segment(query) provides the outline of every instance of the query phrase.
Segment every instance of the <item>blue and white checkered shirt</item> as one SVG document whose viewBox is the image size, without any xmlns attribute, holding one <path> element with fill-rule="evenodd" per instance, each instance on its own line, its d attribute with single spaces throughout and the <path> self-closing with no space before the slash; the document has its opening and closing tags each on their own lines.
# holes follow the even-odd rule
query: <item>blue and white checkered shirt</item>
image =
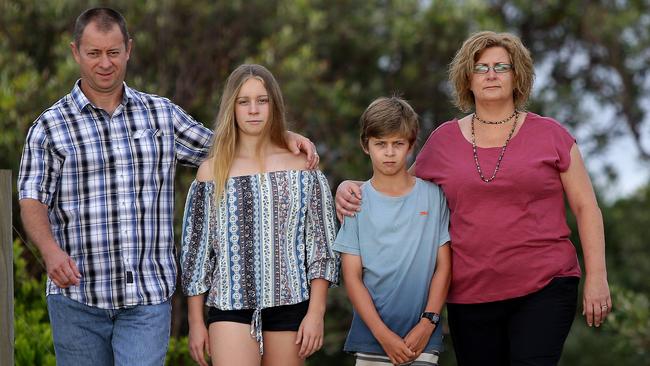
<svg viewBox="0 0 650 366">
<path fill-rule="evenodd" d="M 139 92 L 124 85 L 123 100 L 112 115 L 94 106 L 82 92 L 78 81 L 72 91 L 40 115 L 29 130 L 23 152 L 18 180 L 19 199 L 33 198 L 49 206 L 49 219 L 55 240 L 76 263 L 82 276 L 80 285 L 61 290 L 48 278 L 47 294 L 63 294 L 81 303 L 105 309 L 113 309 L 164 302 L 174 293 L 176 279 L 176 269 L 173 227 L 175 169 L 177 161 L 185 165 L 198 166 L 208 153 L 212 133 L 167 99 Z"/>
</svg>

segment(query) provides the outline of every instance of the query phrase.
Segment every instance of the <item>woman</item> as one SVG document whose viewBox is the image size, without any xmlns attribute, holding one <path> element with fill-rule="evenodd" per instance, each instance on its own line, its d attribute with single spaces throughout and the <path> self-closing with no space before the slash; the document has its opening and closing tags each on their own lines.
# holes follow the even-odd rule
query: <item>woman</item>
<svg viewBox="0 0 650 366">
<path fill-rule="evenodd" d="M 416 159 L 415 176 L 435 182 L 443 188 L 450 208 L 450 231 L 452 246 L 452 281 L 448 297 L 449 324 L 459 365 L 556 365 L 575 314 L 580 270 L 574 247 L 568 238 L 570 233 L 565 218 L 564 194 L 577 219 L 586 272 L 582 310 L 589 326 L 599 326 L 611 310 L 611 300 L 606 275 L 602 217 L 586 170 L 574 138 L 557 121 L 523 110 L 531 92 L 534 76 L 532 58 L 517 36 L 507 33 L 479 32 L 466 40 L 452 62 L 449 73 L 456 105 L 464 112 L 474 111 L 460 119 L 454 119 L 443 124 L 432 133 Z M 360 193 L 355 184 L 347 183 L 339 187 L 337 201 L 338 214 L 349 214 L 356 210 Z"/>
<path fill-rule="evenodd" d="M 215 128 L 215 139 L 210 156 L 200 167 L 188 194 L 183 229 L 181 261 L 183 290 L 188 297 L 189 345 L 192 358 L 201 365 L 207 365 L 203 352 L 209 352 L 213 365 L 302 365 L 306 358 L 321 347 L 323 340 L 323 321 L 327 290 L 330 284 L 338 282 L 339 258 L 330 248 L 337 232 L 331 195 L 325 176 L 319 170 L 303 170 L 307 158 L 294 155 L 287 149 L 283 98 L 276 80 L 266 68 L 258 65 L 242 65 L 232 72 L 225 87 Z M 203 317 L 204 304 L 209 306 L 207 330 Z"/>
</svg>

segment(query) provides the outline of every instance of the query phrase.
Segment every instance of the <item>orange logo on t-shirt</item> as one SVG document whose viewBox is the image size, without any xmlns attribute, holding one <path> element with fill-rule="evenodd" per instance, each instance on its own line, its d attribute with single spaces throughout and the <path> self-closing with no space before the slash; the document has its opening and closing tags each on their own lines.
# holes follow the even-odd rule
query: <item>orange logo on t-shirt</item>
<svg viewBox="0 0 650 366">
<path fill-rule="evenodd" d="M 428 211 L 421 211 L 420 210 L 419 215 L 424 216 L 428 215 Z"/>
</svg>

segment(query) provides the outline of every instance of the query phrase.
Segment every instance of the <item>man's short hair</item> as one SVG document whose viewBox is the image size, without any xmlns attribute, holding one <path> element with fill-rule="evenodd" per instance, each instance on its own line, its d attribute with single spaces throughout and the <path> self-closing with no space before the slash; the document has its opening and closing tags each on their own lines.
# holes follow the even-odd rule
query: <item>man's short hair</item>
<svg viewBox="0 0 650 366">
<path fill-rule="evenodd" d="M 112 29 L 114 25 L 118 25 L 124 39 L 125 47 L 128 48 L 128 44 L 130 37 L 127 28 L 125 19 L 120 13 L 113 9 L 109 8 L 103 8 L 99 7 L 88 9 L 78 16 L 75 22 L 73 33 L 73 38 L 76 46 L 79 47 L 82 35 L 87 25 L 92 22 L 96 24 L 100 31 L 108 32 Z"/>
<path fill-rule="evenodd" d="M 411 146 L 415 144 L 419 130 L 418 115 L 408 103 L 403 99 L 394 95 L 393 97 L 380 97 L 372 102 L 363 113 L 360 119 L 361 128 L 360 141 L 362 146 L 366 151 L 368 148 L 368 142 L 370 138 L 380 138 L 394 135 L 398 135 L 406 138 Z"/>
</svg>

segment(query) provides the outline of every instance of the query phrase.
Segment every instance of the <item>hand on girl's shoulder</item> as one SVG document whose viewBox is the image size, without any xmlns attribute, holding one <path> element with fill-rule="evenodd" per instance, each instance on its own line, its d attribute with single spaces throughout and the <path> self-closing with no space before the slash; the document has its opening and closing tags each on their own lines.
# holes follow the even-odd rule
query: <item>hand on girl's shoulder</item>
<svg viewBox="0 0 650 366">
<path fill-rule="evenodd" d="M 198 169 L 196 176 L 196 180 L 199 181 L 209 181 L 213 180 L 213 176 L 212 172 L 213 166 L 213 158 L 208 158 L 201 163 Z"/>
</svg>

